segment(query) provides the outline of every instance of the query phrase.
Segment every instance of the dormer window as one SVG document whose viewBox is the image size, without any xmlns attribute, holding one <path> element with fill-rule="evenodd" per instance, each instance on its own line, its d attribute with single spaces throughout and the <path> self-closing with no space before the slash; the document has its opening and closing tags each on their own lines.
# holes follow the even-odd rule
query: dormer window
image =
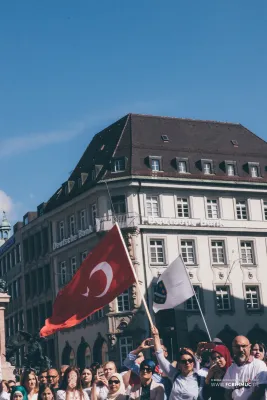
<svg viewBox="0 0 267 400">
<path fill-rule="evenodd" d="M 259 163 L 248 162 L 248 167 L 249 173 L 252 178 L 256 178 L 260 177 L 260 168 Z"/>
<path fill-rule="evenodd" d="M 152 159 L 151 162 L 151 167 L 152 171 L 160 171 L 160 160 L 156 159 Z"/>
<path fill-rule="evenodd" d="M 226 172 L 228 176 L 233 176 L 237 175 L 237 171 L 236 162 L 234 161 L 225 161 L 225 172 Z"/>
<path fill-rule="evenodd" d="M 125 157 L 121 157 L 123 158 L 118 158 L 114 160 L 113 159 L 113 163 L 112 172 L 121 172 L 125 171 Z"/>
<path fill-rule="evenodd" d="M 214 173 L 213 161 L 209 159 L 201 159 L 201 163 L 202 171 L 205 175 L 215 174 Z"/>
<path fill-rule="evenodd" d="M 187 173 L 189 172 L 189 168 L 188 159 L 186 158 L 182 158 L 176 157 L 176 165 L 178 173 L 184 174 L 182 173 Z"/>
</svg>

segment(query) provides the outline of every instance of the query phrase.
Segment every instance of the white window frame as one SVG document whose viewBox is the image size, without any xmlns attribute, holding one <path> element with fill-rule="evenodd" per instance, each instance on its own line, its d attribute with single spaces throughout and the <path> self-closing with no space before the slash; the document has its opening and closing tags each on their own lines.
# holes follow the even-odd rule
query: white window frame
<svg viewBox="0 0 267 400">
<path fill-rule="evenodd" d="M 197 265 L 197 261 L 196 246 L 196 239 L 190 238 L 181 238 L 180 241 L 180 253 L 185 265 L 192 266 Z M 189 259 L 188 254 L 189 256 L 189 249 L 192 248 L 193 252 L 193 261 L 191 262 L 187 260 L 187 261 L 184 260 L 183 253 L 187 252 L 187 259 Z M 188 246 L 187 244 L 183 245 L 182 246 L 182 242 L 192 242 L 192 246 Z M 183 247 L 186 250 L 184 251 L 183 252 Z"/>
<path fill-rule="evenodd" d="M 227 163 L 227 175 L 230 176 L 235 176 L 236 174 L 235 169 L 235 165 L 233 163 L 229 163 L 228 165 Z"/>
<path fill-rule="evenodd" d="M 81 230 L 85 230 L 86 228 L 86 210 L 84 209 L 80 211 L 80 226 Z"/>
<path fill-rule="evenodd" d="M 150 195 L 146 195 L 146 201 L 145 205 L 146 209 L 146 214 L 149 218 L 149 216 L 157 217 L 157 218 L 161 216 L 161 212 L 160 199 L 158 195 L 152 195 L 148 194 Z M 158 208 L 158 214 L 155 213 L 154 215 L 153 211 L 153 204 L 157 204 Z M 152 212 L 150 215 L 149 213 L 148 204 L 152 205 L 151 206 L 151 210 Z"/>
<path fill-rule="evenodd" d="M 128 288 L 127 290 L 122 293 L 122 294 L 117 297 L 117 312 L 121 312 L 130 311 L 130 292 Z M 121 306 L 121 309 L 120 309 L 119 302 Z M 128 302 L 128 308 L 126 305 Z"/>
<path fill-rule="evenodd" d="M 210 240 L 211 252 L 212 265 L 223 265 L 227 264 L 225 240 L 215 238 L 217 239 L 212 239 Z M 223 262 L 218 261 L 220 257 L 219 256 L 219 250 L 222 249 L 223 255 Z M 220 241 L 222 244 L 222 246 L 214 246 L 213 243 L 217 243 L 217 245 Z M 216 250 L 216 259 L 215 261 L 213 255 L 213 250 Z"/>
<path fill-rule="evenodd" d="M 119 343 L 120 357 L 121 365 L 123 365 L 123 363 L 126 357 L 133 349 L 133 340 L 131 336 L 127 336 L 123 337 L 120 337 L 119 339 Z"/>
<path fill-rule="evenodd" d="M 74 276 L 77 270 L 77 265 L 76 256 L 72 256 L 74 257 L 71 257 L 70 261 L 71 271 L 72 276 Z"/>
<path fill-rule="evenodd" d="M 259 285 L 247 284 L 246 283 L 244 288 L 245 294 L 245 303 L 246 311 L 248 312 L 259 311 L 261 308 L 261 302 L 260 289 Z M 248 295 L 249 295 L 251 303 L 253 304 L 253 296 L 255 293 L 256 291 L 257 297 L 258 307 L 254 307 L 248 308 Z M 250 290 L 252 289 L 257 289 L 255 290 Z"/>
<path fill-rule="evenodd" d="M 96 226 L 97 210 L 97 203 L 93 203 L 91 206 L 91 211 L 92 221 L 92 225 L 95 226 Z"/>
<path fill-rule="evenodd" d="M 162 265 L 166 265 L 167 261 L 166 260 L 166 243 L 164 238 L 156 237 L 149 237 L 148 239 L 149 255 L 150 265 L 155 265 L 153 266 Z M 152 247 L 154 247 L 154 245 L 151 245 L 151 241 L 160 242 L 158 241 L 162 242 L 162 247 L 163 261 L 157 261 L 152 261 L 151 250 Z M 156 254 L 157 260 L 158 260 L 158 252 L 157 248 L 161 246 L 156 245 L 155 250 L 156 248 Z"/>
<path fill-rule="evenodd" d="M 204 175 L 211 175 L 212 173 L 212 163 L 208 161 L 204 161 L 203 164 L 203 171 Z M 210 166 L 209 167 L 209 168 L 206 167 Z"/>
<path fill-rule="evenodd" d="M 186 299 L 184 306 L 186 311 L 189 312 L 199 312 L 199 308 L 196 300 L 195 295 L 194 295 L 187 300 Z M 201 298 L 200 300 L 201 294 L 201 286 L 196 284 L 192 283 L 194 290 L 197 296 L 198 300 L 201 306 Z M 192 308 L 188 307 L 189 304 L 193 305 L 192 306 Z"/>
<path fill-rule="evenodd" d="M 59 240 L 62 241 L 65 237 L 65 225 L 63 220 L 62 219 L 59 223 Z"/>
<path fill-rule="evenodd" d="M 63 260 L 60 264 L 60 284 L 61 286 L 66 284 L 67 282 L 67 273 L 66 262 L 64 261 Z"/>
<path fill-rule="evenodd" d="M 178 163 L 178 172 L 181 173 L 185 173 L 189 172 L 187 170 L 187 162 L 182 160 L 179 160 Z"/>
<path fill-rule="evenodd" d="M 112 171 L 113 173 L 120 172 L 124 172 L 125 170 L 126 165 L 125 158 L 121 157 L 123 158 L 114 159 L 113 162 L 113 167 Z"/>
<path fill-rule="evenodd" d="M 161 170 L 160 167 L 161 167 L 160 164 L 160 159 L 155 158 L 151 158 L 151 170 L 155 172 L 157 172 Z M 158 168 L 154 168 L 155 166 L 156 165 L 158 166 Z M 155 161 L 156 164 L 154 164 Z"/>
<path fill-rule="evenodd" d="M 236 220 L 242 221 L 243 220 L 249 220 L 249 211 L 248 204 L 247 200 L 239 200 L 235 199 L 235 212 Z M 243 218 L 242 212 L 243 211 L 241 210 L 245 208 L 246 212 L 246 218 Z M 238 218 L 238 205 L 240 208 L 240 214 L 242 218 Z M 243 206 L 243 202 L 244 204 L 245 207 L 244 207 Z M 242 204 L 239 205 L 239 203 L 242 203 Z"/>
<path fill-rule="evenodd" d="M 177 218 L 187 219 L 190 218 L 191 215 L 190 200 L 188 197 L 184 196 L 176 196 L 176 212 Z M 180 215 L 179 214 L 178 208 L 180 205 L 183 216 Z M 185 210 L 187 207 L 187 215 L 185 215 Z"/>
<path fill-rule="evenodd" d="M 76 232 L 75 221 L 76 223 L 75 219 L 75 215 L 73 213 L 69 218 L 69 231 L 70 235 L 74 236 Z"/>
<path fill-rule="evenodd" d="M 239 247 L 240 245 L 240 261 L 241 265 L 256 265 L 255 246 L 255 242 L 252 240 L 246 239 L 248 240 L 240 240 Z M 249 248 L 248 246 L 242 246 L 242 243 L 247 244 L 251 244 L 251 253 L 252 263 L 246 261 L 244 262 L 242 255 L 242 249 L 250 249 Z M 245 251 L 243 250 L 243 253 L 246 253 L 246 260 L 249 258 L 246 250 Z"/>
<path fill-rule="evenodd" d="M 206 199 L 206 211 L 207 219 L 220 219 L 220 202 L 218 198 L 214 198 L 211 197 L 207 198 Z M 214 213 L 214 207 L 215 203 L 213 202 L 216 202 L 217 213 Z"/>
<path fill-rule="evenodd" d="M 250 170 L 251 176 L 252 178 L 256 178 L 259 177 L 259 167 L 256 165 L 251 165 Z"/>
<path fill-rule="evenodd" d="M 216 309 L 218 312 L 231 311 L 232 311 L 231 293 L 230 286 L 231 285 L 222 285 L 216 284 L 215 289 L 216 305 Z M 224 303 L 224 299 L 226 298 L 229 306 L 228 308 L 225 308 Z M 221 302 L 222 306 L 222 308 L 219 308 L 218 305 L 218 295 L 219 297 L 219 301 Z M 227 296 L 227 298 L 225 297 L 226 296 Z"/>
</svg>

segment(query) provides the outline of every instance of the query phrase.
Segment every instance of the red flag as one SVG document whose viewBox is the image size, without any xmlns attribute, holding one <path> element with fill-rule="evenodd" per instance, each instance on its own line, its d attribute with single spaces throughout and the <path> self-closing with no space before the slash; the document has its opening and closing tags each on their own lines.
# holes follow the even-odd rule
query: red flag
<svg viewBox="0 0 267 400">
<path fill-rule="evenodd" d="M 134 283 L 135 279 L 128 253 L 117 224 L 112 228 L 86 258 L 72 279 L 58 294 L 53 306 L 53 311 L 52 316 L 45 321 L 45 325 L 40 332 L 40 336 L 47 336 L 52 334 L 59 330 L 72 327 L 78 324 L 84 319 L 109 303 L 122 293 Z"/>
</svg>

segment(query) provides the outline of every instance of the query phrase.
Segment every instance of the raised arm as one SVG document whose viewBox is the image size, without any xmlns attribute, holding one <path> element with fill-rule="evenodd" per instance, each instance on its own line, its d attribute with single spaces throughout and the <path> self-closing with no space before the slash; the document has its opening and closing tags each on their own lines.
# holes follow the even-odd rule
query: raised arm
<svg viewBox="0 0 267 400">
<path fill-rule="evenodd" d="M 177 373 L 177 369 L 171 365 L 171 363 L 164 357 L 162 347 L 160 341 L 159 333 L 156 327 L 154 325 L 151 329 L 152 334 L 154 339 L 154 346 L 157 359 L 159 363 L 160 368 L 162 369 L 165 375 L 166 375 L 172 380 L 176 377 Z"/>
</svg>

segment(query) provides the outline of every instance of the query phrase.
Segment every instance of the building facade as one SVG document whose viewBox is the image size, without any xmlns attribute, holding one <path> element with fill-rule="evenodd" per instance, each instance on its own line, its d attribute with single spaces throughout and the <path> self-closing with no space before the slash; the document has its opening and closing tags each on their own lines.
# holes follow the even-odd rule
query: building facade
<svg viewBox="0 0 267 400">
<path fill-rule="evenodd" d="M 267 303 L 267 277 L 265 268 L 267 261 L 267 192 L 266 157 L 267 143 L 239 124 L 136 115 L 129 114 L 101 132 L 95 135 L 69 178 L 46 203 L 39 206 L 36 214 L 30 213 L 24 216 L 23 225 L 14 235 L 21 246 L 21 272 L 13 276 L 21 279 L 21 303 L 7 310 L 6 323 L 14 322 L 22 304 L 25 329 L 32 332 L 37 331 L 52 311 L 52 303 L 59 290 L 69 282 L 87 255 L 116 221 L 120 226 L 142 290 L 163 339 L 173 359 L 179 345 L 195 346 L 197 342 L 208 339 L 196 300 L 192 298 L 174 310 L 162 311 L 154 315 L 152 310 L 153 294 L 158 277 L 177 256 L 181 254 L 200 303 L 212 337 L 219 337 L 228 345 L 237 333 L 247 335 L 252 339 L 265 340 L 267 329 L 266 309 Z M 54 355 L 54 364 L 77 364 L 82 367 L 94 361 L 103 362 L 109 358 L 121 364 L 127 353 L 150 333 L 138 288 L 134 285 L 110 304 L 85 320 L 77 327 L 62 331 L 50 338 L 47 344 L 47 353 Z"/>
</svg>

